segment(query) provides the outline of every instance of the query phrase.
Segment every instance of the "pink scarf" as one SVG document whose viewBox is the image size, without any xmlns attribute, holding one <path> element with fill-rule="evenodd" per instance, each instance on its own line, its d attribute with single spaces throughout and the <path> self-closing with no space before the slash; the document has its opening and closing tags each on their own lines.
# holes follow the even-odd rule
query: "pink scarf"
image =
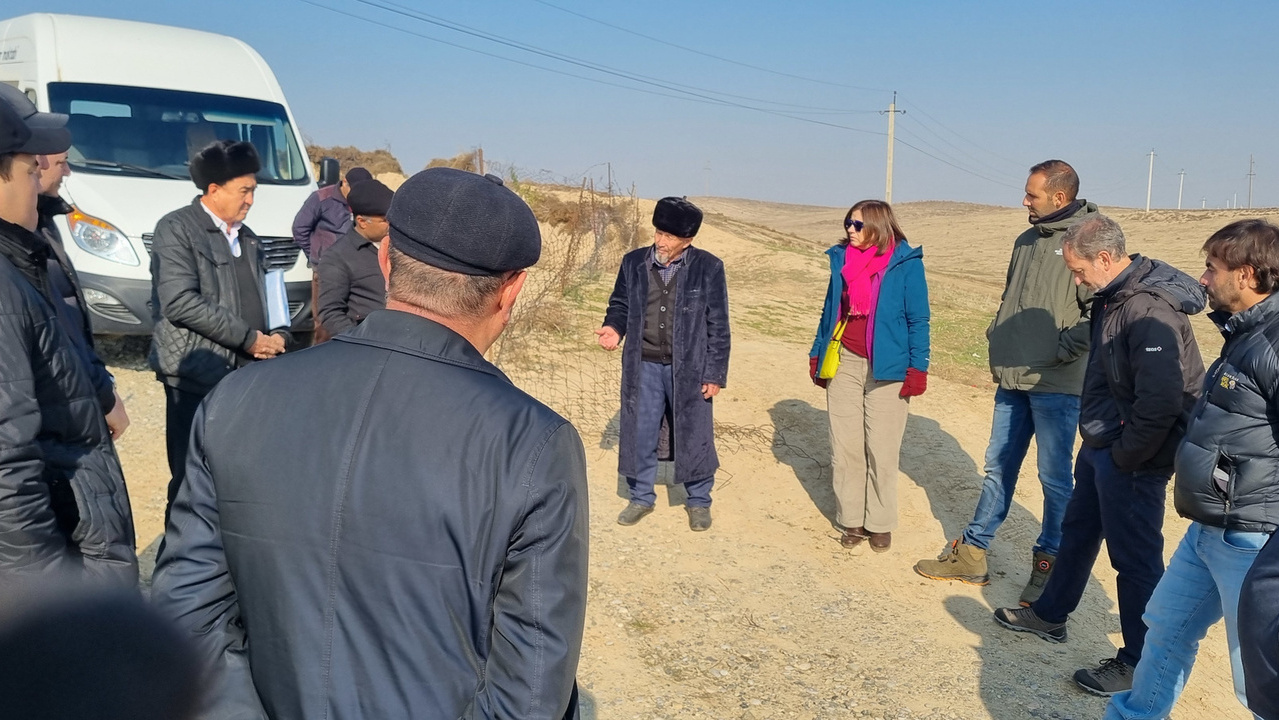
<svg viewBox="0 0 1279 720">
<path fill-rule="evenodd" d="M 846 248 L 845 262 L 841 273 L 844 281 L 849 304 L 849 316 L 869 316 L 873 314 L 877 299 L 879 285 L 884 271 L 892 256 L 893 246 L 888 247 L 882 254 L 877 255 L 878 248 L 873 245 L 864 249 L 857 248 L 850 244 Z"/>
</svg>

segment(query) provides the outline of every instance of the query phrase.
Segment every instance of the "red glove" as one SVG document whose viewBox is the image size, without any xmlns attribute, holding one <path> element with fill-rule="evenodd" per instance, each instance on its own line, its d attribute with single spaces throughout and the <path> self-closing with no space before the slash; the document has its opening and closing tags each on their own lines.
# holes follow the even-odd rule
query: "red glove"
<svg viewBox="0 0 1279 720">
<path fill-rule="evenodd" d="M 828 383 L 827 379 L 817 378 L 819 358 L 814 356 L 810 358 L 810 377 L 817 386 L 822 388 L 826 388 Z"/>
<path fill-rule="evenodd" d="M 905 379 L 899 394 L 901 398 L 906 398 L 921 395 L 925 392 L 927 385 L 927 372 L 908 367 Z"/>
</svg>

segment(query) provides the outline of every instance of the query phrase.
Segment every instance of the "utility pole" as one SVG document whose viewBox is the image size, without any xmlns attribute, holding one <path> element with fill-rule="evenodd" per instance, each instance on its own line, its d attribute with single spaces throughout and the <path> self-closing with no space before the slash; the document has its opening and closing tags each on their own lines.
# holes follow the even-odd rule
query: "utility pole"
<svg viewBox="0 0 1279 720">
<path fill-rule="evenodd" d="M 1248 175 L 1249 182 L 1248 191 L 1248 198 L 1247 205 L 1248 209 L 1252 209 L 1253 179 L 1255 177 L 1253 156 L 1251 153 L 1249 163 L 1250 167 Z"/>
<path fill-rule="evenodd" d="M 482 146 L 477 146 L 476 153 L 476 161 L 478 174 L 485 175 L 485 166 Z"/>
<path fill-rule="evenodd" d="M 1155 156 L 1153 148 L 1149 154 L 1150 161 L 1148 179 L 1148 187 L 1145 212 L 1149 213 L 1150 209 L 1151 192 L 1153 177 L 1153 163 Z"/>
<path fill-rule="evenodd" d="M 1201 209 L 1206 209 L 1206 196 L 1205 196 L 1201 198 Z"/>
<path fill-rule="evenodd" d="M 1182 192 L 1184 188 L 1184 178 L 1185 172 L 1183 168 L 1178 174 L 1180 177 L 1177 209 L 1180 210 L 1182 209 Z"/>
<path fill-rule="evenodd" d="M 881 111 L 881 115 L 886 112 L 888 116 L 887 172 L 886 181 L 885 202 L 892 204 L 893 173 L 893 161 L 895 126 L 895 115 L 899 113 L 905 114 L 905 110 L 896 110 L 895 103 L 896 94 L 895 90 L 893 94 L 893 99 L 887 111 Z"/>
</svg>

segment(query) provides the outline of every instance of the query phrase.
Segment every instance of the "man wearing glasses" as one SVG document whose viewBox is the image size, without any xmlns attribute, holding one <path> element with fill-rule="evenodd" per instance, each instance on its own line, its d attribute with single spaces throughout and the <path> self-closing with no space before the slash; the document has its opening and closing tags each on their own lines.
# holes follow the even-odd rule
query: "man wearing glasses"
<svg viewBox="0 0 1279 720">
<path fill-rule="evenodd" d="M 1060 160 L 1049 160 L 1031 167 L 1023 201 L 1032 227 L 1021 234 L 1014 243 L 1000 310 L 987 332 L 992 379 L 997 383 L 991 438 L 985 457 L 985 477 L 974 517 L 959 539 L 952 541 L 938 558 L 921 560 L 914 568 L 923 577 L 985 586 L 989 581 L 986 554 L 997 530 L 1007 516 L 1018 476 L 1032 436 L 1036 439 L 1039 477 L 1044 497 L 1041 533 L 1034 547 L 1031 577 L 1019 599 L 1024 607 L 1038 599 L 1055 562 L 1061 537 L 1061 523 L 1073 488 L 1072 461 L 1089 340 L 1089 289 L 1076 284 L 1062 257 L 1061 236 L 1071 225 L 1097 213 L 1097 205 L 1077 198 L 1079 179 L 1072 166 Z"/>
</svg>

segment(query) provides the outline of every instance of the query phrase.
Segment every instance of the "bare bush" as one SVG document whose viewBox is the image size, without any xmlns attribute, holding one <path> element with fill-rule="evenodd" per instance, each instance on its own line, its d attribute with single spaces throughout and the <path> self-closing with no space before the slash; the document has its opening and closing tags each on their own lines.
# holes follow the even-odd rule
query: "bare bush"
<svg viewBox="0 0 1279 720">
<path fill-rule="evenodd" d="M 475 173 L 479 173 L 479 156 L 477 151 L 473 150 L 458 154 L 451 158 L 435 158 L 429 161 L 425 167 L 427 169 L 438 167 L 445 167 L 457 169 Z"/>
<path fill-rule="evenodd" d="M 375 176 L 384 173 L 392 173 L 403 174 L 403 170 L 399 162 L 388 149 L 380 149 L 366 151 L 350 146 L 325 147 L 316 145 L 306 145 L 306 151 L 318 176 L 318 163 L 322 157 L 332 157 L 338 160 L 343 174 L 353 167 L 363 167 Z"/>
</svg>

